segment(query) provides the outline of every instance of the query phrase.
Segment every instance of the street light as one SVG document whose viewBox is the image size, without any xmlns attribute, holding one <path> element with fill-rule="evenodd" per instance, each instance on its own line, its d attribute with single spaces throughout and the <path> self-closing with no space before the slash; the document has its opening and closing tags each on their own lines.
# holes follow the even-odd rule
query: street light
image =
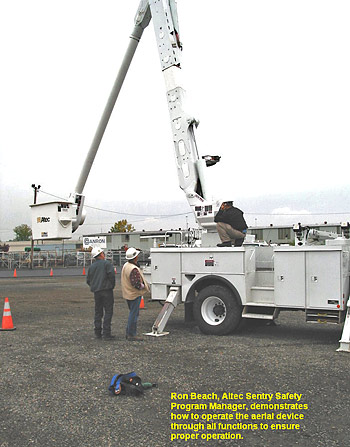
<svg viewBox="0 0 350 447">
<path fill-rule="evenodd" d="M 37 194 L 39 190 L 41 187 L 41 185 L 35 186 L 37 185 L 33 184 L 31 186 L 34 190 L 34 204 L 36 204 L 37 198 Z M 31 247 L 31 259 L 30 264 L 32 270 L 33 268 L 33 262 L 34 244 L 33 236 L 32 234 Z"/>
<path fill-rule="evenodd" d="M 34 190 L 34 202 L 32 203 L 36 204 L 37 197 L 37 193 L 41 187 L 41 185 L 35 186 L 37 185 L 33 184 L 31 186 Z"/>
</svg>

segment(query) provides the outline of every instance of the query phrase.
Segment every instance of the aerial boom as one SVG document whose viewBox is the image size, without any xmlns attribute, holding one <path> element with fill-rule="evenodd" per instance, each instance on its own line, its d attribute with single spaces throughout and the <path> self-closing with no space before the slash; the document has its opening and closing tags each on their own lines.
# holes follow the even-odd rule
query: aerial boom
<svg viewBox="0 0 350 447">
<path fill-rule="evenodd" d="M 75 193 L 70 195 L 70 201 L 77 204 L 76 213 L 76 218 L 73 224 L 73 232 L 84 222 L 83 211 L 84 196 L 82 194 L 89 174 L 113 110 L 129 68 L 144 30 L 149 24 L 151 17 L 148 2 L 147 0 L 142 0 L 139 6 L 135 19 L 135 25 L 130 37 L 129 44 L 115 81 L 92 142 L 86 158 L 75 189 Z"/>
<path fill-rule="evenodd" d="M 197 148 L 195 136 L 195 129 L 200 122 L 184 110 L 185 92 L 181 78 L 181 56 L 182 46 L 180 38 L 176 4 L 175 0 L 149 0 L 150 7 L 162 71 L 164 76 L 168 106 L 170 116 L 179 185 L 184 192 L 199 225 L 210 230 L 215 228 L 214 216 L 218 208 L 218 204 L 214 204 L 206 187 L 204 171 L 206 167 L 214 164 L 221 158 L 216 156 L 208 156 L 200 158 Z"/>
<path fill-rule="evenodd" d="M 73 195 L 71 199 L 75 202 L 82 193 L 94 160 L 117 99 L 135 52 L 144 30 L 152 18 L 160 60 L 165 82 L 168 107 L 170 115 L 179 185 L 184 192 L 198 223 L 203 227 L 209 229 L 214 228 L 213 217 L 218 208 L 213 206 L 206 187 L 204 177 L 204 169 L 216 163 L 221 158 L 208 156 L 200 158 L 198 152 L 195 137 L 195 129 L 199 123 L 195 118 L 184 111 L 185 93 L 181 80 L 181 57 L 182 45 L 180 41 L 176 2 L 172 0 L 141 0 L 135 18 L 135 25 L 130 37 L 130 42 L 94 137 Z"/>
<path fill-rule="evenodd" d="M 214 217 L 220 204 L 213 201 L 208 192 L 205 183 L 204 171 L 207 166 L 211 166 L 220 160 L 219 156 L 207 155 L 199 158 L 195 137 L 195 129 L 199 124 L 198 120 L 184 110 L 185 92 L 181 80 L 181 70 L 180 57 L 182 49 L 182 45 L 180 41 L 176 2 L 175 0 L 141 0 L 135 17 L 134 28 L 130 36 L 129 44 L 106 105 L 97 128 L 74 191 L 65 203 L 57 202 L 57 210 L 49 204 L 42 204 L 33 208 L 32 224 L 34 228 L 39 221 L 38 213 L 47 215 L 45 222 L 58 221 L 58 230 L 43 227 L 41 218 L 40 222 L 41 226 L 35 230 L 36 239 L 51 239 L 67 237 L 70 227 L 73 232 L 84 222 L 85 216 L 83 207 L 84 203 L 83 191 L 105 131 L 137 47 L 144 31 L 152 17 L 160 60 L 165 82 L 167 100 L 171 123 L 176 163 L 180 188 L 184 191 L 185 195 L 199 225 L 209 231 L 215 229 Z M 49 217 L 48 212 L 53 209 L 58 216 Z M 62 236 L 60 229 L 60 224 L 65 229 Z"/>
<path fill-rule="evenodd" d="M 93 163 L 99 147 L 119 94 L 134 55 L 144 30 L 148 25 L 151 18 L 147 0 L 143 0 L 140 4 L 135 19 L 135 25 L 130 37 L 130 41 L 120 68 L 98 126 L 96 131 L 88 153 L 82 170 L 75 189 L 75 193 L 82 194 L 84 188 Z"/>
</svg>

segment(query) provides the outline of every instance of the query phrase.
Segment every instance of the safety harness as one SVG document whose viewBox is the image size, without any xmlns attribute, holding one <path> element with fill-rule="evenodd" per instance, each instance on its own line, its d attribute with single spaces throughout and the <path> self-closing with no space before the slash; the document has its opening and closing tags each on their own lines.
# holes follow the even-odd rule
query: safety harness
<svg viewBox="0 0 350 447">
<path fill-rule="evenodd" d="M 141 377 L 137 376 L 135 372 L 129 372 L 131 373 L 114 375 L 111 381 L 109 388 L 110 393 L 113 395 L 125 394 L 126 395 L 139 395 L 143 394 L 144 388 L 141 382 Z"/>
</svg>

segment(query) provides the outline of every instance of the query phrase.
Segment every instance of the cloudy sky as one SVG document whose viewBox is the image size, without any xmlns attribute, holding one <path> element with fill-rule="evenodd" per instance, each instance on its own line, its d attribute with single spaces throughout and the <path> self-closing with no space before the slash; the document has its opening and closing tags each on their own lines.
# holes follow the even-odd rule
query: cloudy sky
<svg viewBox="0 0 350 447">
<path fill-rule="evenodd" d="M 239 1 L 177 0 L 181 36 L 183 46 L 182 65 L 189 110 L 201 122 L 196 135 L 200 154 L 221 154 L 221 162 L 208 171 L 208 180 L 214 196 L 230 196 L 238 203 L 260 197 L 266 198 L 266 211 L 270 195 L 332 190 L 348 186 L 350 130 L 350 3 L 346 0 L 261 0 Z M 0 74 L 0 240 L 14 226 L 11 216 L 30 224 L 29 205 L 33 199 L 32 183 L 40 184 L 44 192 L 66 198 L 73 191 L 127 45 L 139 1 L 91 0 L 19 0 L 11 2 L 0 0 L 1 69 Z M 151 25 L 143 36 L 84 190 L 87 205 L 105 208 L 121 201 L 125 212 L 133 212 L 139 201 L 143 204 L 150 202 L 179 202 L 184 212 L 188 211 L 187 202 L 178 186 L 164 84 Z M 122 217 L 102 214 L 98 222 L 112 222 Z M 52 200 L 51 196 L 41 193 L 38 201 Z M 285 209 L 285 202 L 277 208 Z"/>
</svg>

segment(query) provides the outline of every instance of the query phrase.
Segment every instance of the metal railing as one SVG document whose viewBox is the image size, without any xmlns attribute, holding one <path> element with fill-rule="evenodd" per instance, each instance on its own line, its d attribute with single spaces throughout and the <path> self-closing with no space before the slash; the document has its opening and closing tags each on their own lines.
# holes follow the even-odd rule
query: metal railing
<svg viewBox="0 0 350 447">
<path fill-rule="evenodd" d="M 197 241 L 201 239 L 202 230 L 198 229 L 188 229 L 186 230 L 170 230 L 165 232 L 164 238 L 164 242 L 163 247 L 194 247 Z M 172 236 L 174 236 L 175 242 L 170 244 L 167 240 Z M 179 240 L 177 240 L 177 236 L 179 236 Z"/>
<path fill-rule="evenodd" d="M 33 268 L 46 268 L 62 266 L 63 267 L 70 267 L 89 266 L 92 261 L 91 254 L 88 252 L 80 252 L 67 250 L 62 253 L 54 251 L 48 251 L 34 252 L 33 257 Z M 31 267 L 31 252 L 0 252 L 0 269 L 29 268 Z"/>
<path fill-rule="evenodd" d="M 62 252 L 53 251 L 42 251 L 33 253 L 33 268 L 67 267 L 86 267 L 90 266 L 93 260 L 90 252 L 86 251 L 66 250 Z M 0 252 L 0 269 L 22 269 L 31 268 L 31 252 Z M 124 250 L 105 250 L 106 258 L 115 266 L 122 267 L 126 261 Z M 141 264 L 147 264 L 149 257 L 149 251 L 142 251 L 139 256 L 139 260 Z"/>
</svg>

